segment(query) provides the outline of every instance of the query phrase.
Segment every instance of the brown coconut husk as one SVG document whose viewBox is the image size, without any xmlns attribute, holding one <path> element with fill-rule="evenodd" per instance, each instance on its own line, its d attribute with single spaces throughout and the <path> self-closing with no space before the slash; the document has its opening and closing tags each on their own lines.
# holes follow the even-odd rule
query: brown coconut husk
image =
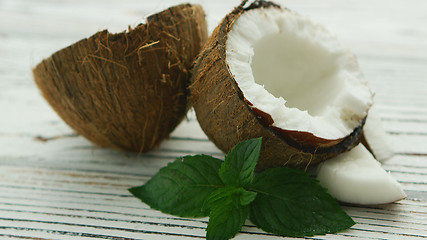
<svg viewBox="0 0 427 240">
<path fill-rule="evenodd" d="M 305 168 L 312 164 L 316 164 L 351 149 L 358 144 L 364 121 L 348 136 L 341 139 L 329 140 L 316 137 L 312 133 L 279 129 L 272 126 L 273 120 L 270 115 L 254 107 L 244 97 L 226 63 L 226 46 L 227 34 L 232 28 L 235 21 L 242 13 L 258 8 L 281 8 L 272 2 L 256 1 L 246 8 L 244 6 L 247 1 L 243 1 L 241 5 L 228 14 L 214 31 L 195 63 L 191 87 L 192 99 L 197 118 L 202 128 L 211 141 L 215 143 L 218 148 L 225 152 L 229 151 L 233 146 L 242 141 L 251 138 L 262 137 L 263 141 L 261 152 L 257 167 L 258 170 L 285 165 Z"/>
<path fill-rule="evenodd" d="M 77 132 L 96 144 L 105 147 L 136 152 L 146 152 L 154 147 L 172 131 L 183 118 L 190 106 L 187 101 L 189 78 L 188 70 L 207 39 L 207 29 L 204 11 L 199 5 L 182 4 L 148 17 L 146 24 L 142 24 L 126 32 L 112 34 L 105 30 L 95 34 L 55 53 L 43 61 L 33 69 L 34 79 L 45 98 L 62 119 Z"/>
</svg>

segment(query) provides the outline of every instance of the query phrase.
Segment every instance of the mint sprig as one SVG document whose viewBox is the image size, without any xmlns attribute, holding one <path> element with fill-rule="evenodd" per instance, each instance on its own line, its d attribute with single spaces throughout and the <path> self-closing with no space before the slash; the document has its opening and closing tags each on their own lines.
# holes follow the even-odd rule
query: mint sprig
<svg viewBox="0 0 427 240">
<path fill-rule="evenodd" d="M 244 141 L 236 145 L 227 155 L 224 161 L 205 155 L 187 156 L 180 158 L 163 168 L 144 185 L 129 189 L 131 193 L 154 209 L 170 214 L 182 217 L 200 217 L 209 216 L 206 239 L 229 239 L 234 237 L 240 230 L 248 217 L 258 227 L 265 231 L 284 236 L 301 237 L 334 233 L 348 228 L 356 223 L 344 212 L 336 201 L 312 178 L 302 170 L 285 167 L 274 168 L 255 175 L 255 168 L 261 149 L 261 137 Z"/>
</svg>

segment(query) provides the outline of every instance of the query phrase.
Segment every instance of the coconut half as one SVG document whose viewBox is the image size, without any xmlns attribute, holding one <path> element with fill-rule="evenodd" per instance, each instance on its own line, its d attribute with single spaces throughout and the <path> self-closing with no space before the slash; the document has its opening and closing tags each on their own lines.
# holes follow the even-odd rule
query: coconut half
<svg viewBox="0 0 427 240">
<path fill-rule="evenodd" d="M 362 142 L 365 146 L 372 154 L 378 161 L 383 162 L 393 157 L 394 153 L 390 139 L 383 127 L 378 109 L 373 105 L 370 109 L 367 117 L 365 125 L 363 129 Z"/>
<path fill-rule="evenodd" d="M 171 132 L 183 118 L 190 106 L 187 101 L 190 68 L 194 59 L 200 51 L 207 38 L 207 28 L 204 11 L 197 5 L 183 4 L 168 9 L 147 18 L 148 22 L 126 32 L 112 34 L 105 30 L 95 34 L 55 53 L 35 67 L 33 71 L 35 81 L 45 98 L 63 120 L 76 131 L 91 141 L 101 146 L 135 152 L 145 152 L 153 148 Z"/>
<path fill-rule="evenodd" d="M 241 140 L 263 136 L 263 145 L 258 170 L 286 164 L 305 167 L 309 164 L 314 164 L 349 150 L 358 143 L 367 113 L 372 103 L 373 95 L 359 68 L 356 57 L 322 26 L 292 11 L 282 8 L 271 2 L 256 1 L 244 9 L 244 3 L 226 16 L 213 33 L 197 61 L 191 87 L 195 109 L 199 123 L 209 138 L 225 153 Z"/>
<path fill-rule="evenodd" d="M 401 185 L 388 173 L 381 167 L 381 165 L 362 144 L 361 144 L 350 151 L 328 160 L 320 164 L 317 171 L 317 178 L 322 186 L 328 189 L 328 193 L 340 201 L 355 204 L 383 204 L 392 202 L 406 198 L 406 195 L 402 189 Z"/>
</svg>

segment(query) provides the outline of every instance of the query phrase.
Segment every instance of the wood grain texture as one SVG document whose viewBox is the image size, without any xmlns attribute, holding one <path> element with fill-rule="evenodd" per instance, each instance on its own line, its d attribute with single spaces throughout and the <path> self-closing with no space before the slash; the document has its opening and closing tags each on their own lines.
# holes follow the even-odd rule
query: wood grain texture
<svg viewBox="0 0 427 240">
<path fill-rule="evenodd" d="M 175 0 L 150 1 L 140 0 L 115 1 L 51 0 L 0 0 L 0 120 L 0 239 L 204 239 L 207 219 L 182 219 L 155 211 L 131 196 L 126 189 L 144 183 L 163 166 L 180 155 L 203 153 L 223 158 L 223 154 L 210 142 L 199 127 L 193 112 L 188 113 L 188 117 L 159 148 L 145 154 L 128 154 L 96 147 L 82 137 L 75 134 L 55 113 L 42 98 L 31 78 L 31 70 L 40 60 L 49 56 L 56 51 L 106 28 L 113 32 L 120 32 L 143 21 L 144 17 L 183 1 Z M 297 0 L 283 1 L 279 3 L 310 17 L 314 20 L 323 24 L 340 38 L 358 57 L 363 71 L 376 93 L 376 103 L 385 128 L 393 142 L 396 153 L 395 157 L 384 163 L 384 168 L 401 182 L 409 198 L 393 204 L 378 206 L 344 206 L 345 210 L 353 217 L 357 224 L 347 231 L 324 236 L 317 236 L 307 239 L 427 239 L 427 31 L 426 1 L 422 0 L 395 1 L 339 0 Z M 195 0 L 190 2 L 201 4 L 206 12 L 210 32 L 239 1 L 217 1 Z M 262 232 L 248 221 L 236 239 L 285 239 Z"/>
</svg>

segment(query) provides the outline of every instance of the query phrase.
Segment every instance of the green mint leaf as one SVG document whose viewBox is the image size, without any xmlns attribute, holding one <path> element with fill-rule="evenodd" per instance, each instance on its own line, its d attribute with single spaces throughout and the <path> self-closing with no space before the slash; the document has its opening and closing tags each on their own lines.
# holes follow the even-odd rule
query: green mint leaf
<svg viewBox="0 0 427 240">
<path fill-rule="evenodd" d="M 207 200 L 204 207 L 210 209 L 209 218 L 209 222 L 206 230 L 207 232 L 206 239 L 211 240 L 220 240 L 233 238 L 237 234 L 248 217 L 249 213 L 249 208 L 248 204 L 242 205 L 242 198 L 245 199 L 243 202 L 247 203 L 248 196 L 256 196 L 256 193 L 250 193 L 242 188 L 227 186 L 213 192 Z"/>
<path fill-rule="evenodd" d="M 244 206 L 248 205 L 254 201 L 257 195 L 257 192 L 250 191 L 246 191 L 246 190 L 241 194 L 240 199 L 240 205 Z"/>
<path fill-rule="evenodd" d="M 250 139 L 242 142 L 238 144 L 227 154 L 224 162 L 221 167 L 219 174 L 223 182 L 227 185 L 243 187 L 247 186 L 251 184 L 253 180 L 255 167 L 260 153 L 262 140 L 260 137 L 255 139 Z"/>
<path fill-rule="evenodd" d="M 224 204 L 223 201 L 231 196 L 233 196 L 232 198 L 236 200 L 237 201 L 236 204 L 243 206 L 247 205 L 254 201 L 257 194 L 256 192 L 248 191 L 243 188 L 239 187 L 229 186 L 225 186 L 225 187 L 215 190 L 208 198 L 205 203 L 203 207 L 203 209 L 209 209 L 215 206 L 219 206 Z"/>
<path fill-rule="evenodd" d="M 202 209 L 204 203 L 213 192 L 224 186 L 218 174 L 220 168 L 223 161 L 206 155 L 197 155 L 195 156 L 187 156 L 180 158 L 161 169 L 145 185 L 128 189 L 132 194 L 147 204 L 152 208 L 170 214 L 182 217 L 203 217 L 209 215 L 209 209 L 205 210 Z"/>
<path fill-rule="evenodd" d="M 255 199 L 250 205 L 250 220 L 258 227 L 267 232 L 285 236 L 297 237 L 318 235 L 337 232 L 348 228 L 356 223 L 345 213 L 337 202 L 319 185 L 317 181 L 301 170 L 281 167 L 263 171 L 255 177 L 253 184 L 249 189 L 258 193 Z"/>
</svg>

